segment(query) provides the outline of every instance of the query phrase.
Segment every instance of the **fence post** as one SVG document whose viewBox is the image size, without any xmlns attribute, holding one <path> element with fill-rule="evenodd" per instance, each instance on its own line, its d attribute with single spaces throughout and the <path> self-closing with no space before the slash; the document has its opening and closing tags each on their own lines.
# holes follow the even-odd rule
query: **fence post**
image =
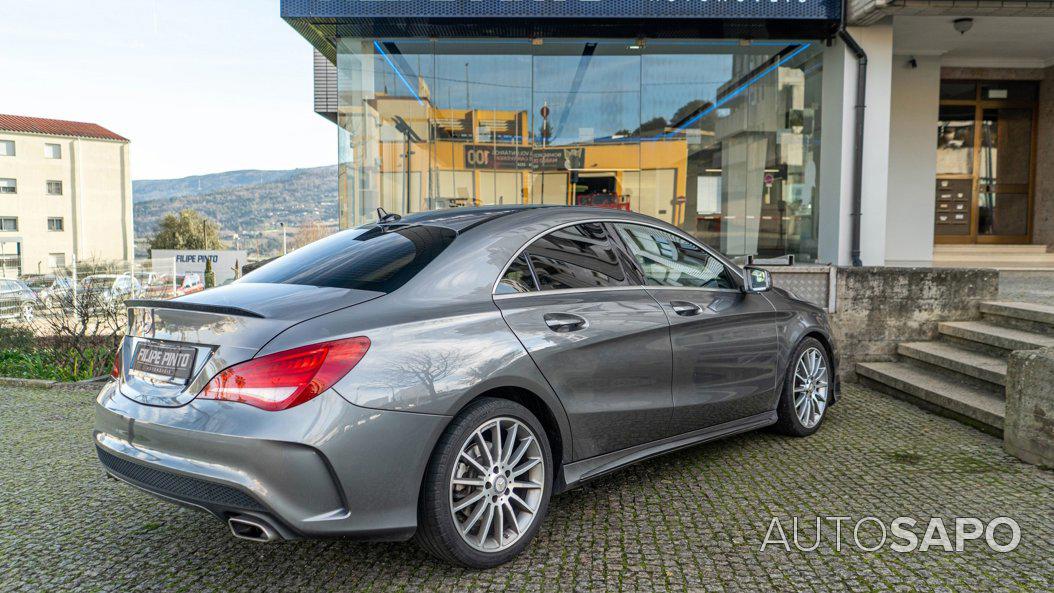
<svg viewBox="0 0 1054 593">
<path fill-rule="evenodd" d="M 75 321 L 78 317 L 78 284 L 77 255 L 75 252 L 71 254 L 72 266 L 72 281 L 73 313 Z"/>
</svg>

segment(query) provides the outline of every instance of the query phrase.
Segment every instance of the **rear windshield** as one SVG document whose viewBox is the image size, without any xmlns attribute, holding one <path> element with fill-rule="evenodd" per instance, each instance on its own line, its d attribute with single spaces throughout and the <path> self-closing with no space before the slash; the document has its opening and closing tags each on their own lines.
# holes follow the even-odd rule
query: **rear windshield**
<svg viewBox="0 0 1054 593">
<path fill-rule="evenodd" d="M 392 228 L 377 226 L 347 230 L 317 241 L 273 261 L 245 275 L 239 282 L 293 284 L 388 292 L 392 292 L 407 282 L 443 251 L 456 238 L 456 232 L 448 228 L 424 225 Z"/>
</svg>

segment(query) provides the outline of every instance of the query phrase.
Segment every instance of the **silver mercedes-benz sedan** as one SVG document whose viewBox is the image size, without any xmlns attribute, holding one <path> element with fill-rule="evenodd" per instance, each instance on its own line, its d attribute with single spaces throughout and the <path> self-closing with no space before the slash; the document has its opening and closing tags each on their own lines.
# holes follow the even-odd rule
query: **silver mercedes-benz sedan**
<svg viewBox="0 0 1054 593">
<path fill-rule="evenodd" d="M 226 521 L 235 536 L 260 541 L 341 536 L 371 539 L 414 539 L 428 551 L 446 561 L 479 568 L 507 562 L 526 547 L 541 525 L 551 496 L 608 472 L 661 453 L 766 426 L 797 437 L 816 432 L 836 397 L 835 357 L 825 311 L 774 287 L 764 269 L 738 266 L 677 228 L 639 214 L 595 208 L 518 207 L 444 210 L 400 218 L 386 214 L 378 223 L 337 233 L 262 266 L 233 284 L 168 301 L 129 300 L 129 326 L 109 382 L 97 399 L 94 441 L 106 473 L 167 500 L 205 510 Z"/>
</svg>

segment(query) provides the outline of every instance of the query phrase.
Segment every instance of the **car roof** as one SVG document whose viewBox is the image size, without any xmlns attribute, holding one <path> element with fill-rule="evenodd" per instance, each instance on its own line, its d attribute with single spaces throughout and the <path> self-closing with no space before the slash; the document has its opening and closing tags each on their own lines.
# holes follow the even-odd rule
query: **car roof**
<svg viewBox="0 0 1054 593">
<path fill-rule="evenodd" d="M 496 206 L 462 207 L 429 211 L 408 215 L 386 225 L 397 226 L 412 224 L 424 224 L 449 228 L 460 233 L 471 228 L 497 218 L 511 214 L 544 208 L 549 208 L 554 206 L 532 205 L 500 205 Z"/>
</svg>

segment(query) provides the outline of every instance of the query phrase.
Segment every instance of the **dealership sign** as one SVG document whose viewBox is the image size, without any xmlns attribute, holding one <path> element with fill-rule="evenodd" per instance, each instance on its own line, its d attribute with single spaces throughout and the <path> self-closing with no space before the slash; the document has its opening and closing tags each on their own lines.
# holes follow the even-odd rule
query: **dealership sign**
<svg viewBox="0 0 1054 593">
<path fill-rule="evenodd" d="M 198 273 L 204 275 L 206 262 L 211 262 L 217 285 L 222 284 L 241 275 L 241 268 L 247 261 L 247 252 L 243 250 L 169 250 L 155 249 L 150 251 L 154 270 L 169 270 L 174 265 L 176 275 L 183 275 L 189 273 Z"/>
<path fill-rule="evenodd" d="M 465 167 L 469 169 L 546 170 L 575 170 L 584 168 L 585 147 L 551 148 L 533 148 L 525 146 L 506 146 L 470 144 L 464 148 Z"/>
</svg>

